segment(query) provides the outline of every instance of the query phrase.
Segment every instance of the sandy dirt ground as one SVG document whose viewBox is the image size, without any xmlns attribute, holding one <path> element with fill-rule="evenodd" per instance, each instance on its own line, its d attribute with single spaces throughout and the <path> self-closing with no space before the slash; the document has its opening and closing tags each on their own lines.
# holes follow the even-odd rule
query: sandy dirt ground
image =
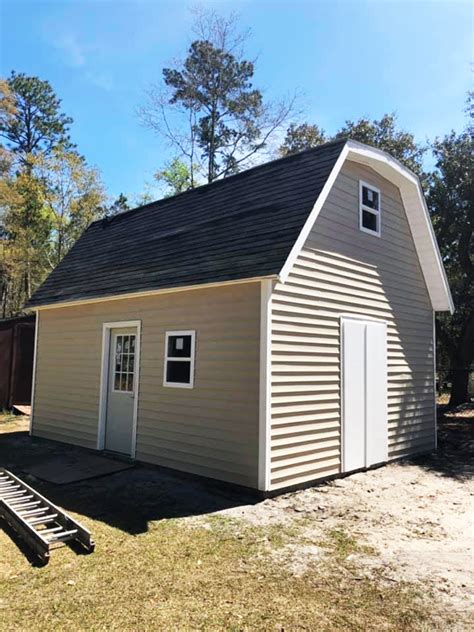
<svg viewBox="0 0 474 632">
<path fill-rule="evenodd" d="M 275 561 L 292 567 L 294 574 L 303 574 L 309 566 L 328 553 L 324 546 L 325 534 L 336 531 L 352 537 L 368 552 L 351 554 L 361 574 L 371 576 L 374 572 L 381 581 L 405 581 L 415 583 L 438 599 L 441 607 L 459 615 L 459 620 L 466 621 L 474 611 L 474 433 L 474 409 L 459 411 L 461 416 L 447 415 L 440 423 L 440 449 L 438 453 L 356 474 L 309 489 L 266 500 L 258 504 L 229 508 L 218 513 L 225 516 L 242 519 L 254 525 L 281 525 L 288 528 L 295 524 L 301 525 L 285 548 L 276 552 Z"/>
</svg>

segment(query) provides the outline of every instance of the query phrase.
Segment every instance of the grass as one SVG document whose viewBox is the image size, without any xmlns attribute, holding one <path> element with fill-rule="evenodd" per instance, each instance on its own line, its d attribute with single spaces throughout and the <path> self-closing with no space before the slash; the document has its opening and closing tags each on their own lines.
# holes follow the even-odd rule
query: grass
<svg viewBox="0 0 474 632">
<path fill-rule="evenodd" d="M 7 410 L 3 410 L 2 412 L 0 409 L 0 426 L 10 424 L 14 422 L 16 418 L 12 413 Z"/>
<path fill-rule="evenodd" d="M 305 519 L 296 520 L 287 526 L 253 526 L 238 519 L 209 514 L 203 519 L 170 518 L 148 521 L 147 530 L 134 535 L 100 519 L 100 506 L 98 516 L 75 514 L 93 534 L 97 550 L 91 555 L 79 555 L 66 547 L 53 552 L 49 565 L 43 568 L 33 567 L 8 534 L 0 529 L 0 631 L 97 630 L 143 631 L 152 630 L 319 630 L 423 630 L 446 629 L 449 625 L 445 617 L 441 626 L 433 611 L 433 603 L 428 594 L 421 595 L 411 584 L 385 582 L 377 577 L 367 578 L 358 572 L 350 554 L 371 554 L 342 528 L 328 531 L 321 545 L 327 553 L 300 576 L 293 575 L 285 564 L 279 563 L 273 553 L 283 547 L 304 541 Z M 0 416 L 0 432 L 16 432 L 26 426 L 25 419 Z"/>
<path fill-rule="evenodd" d="M 372 548 L 365 545 L 360 545 L 354 537 L 346 532 L 342 527 L 335 529 L 328 530 L 326 540 L 320 544 L 331 551 L 337 560 L 346 560 L 351 555 L 358 554 L 373 555 L 376 553 Z"/>
<path fill-rule="evenodd" d="M 178 630 L 331 630 L 428 629 L 431 616 L 411 587 L 399 585 L 383 587 L 369 580 L 354 580 L 352 574 L 340 566 L 336 575 L 330 564 L 299 578 L 293 577 L 261 555 L 263 551 L 260 528 L 245 527 L 239 530 L 240 537 L 236 538 L 229 526 L 211 522 L 211 528 L 184 527 L 175 519 L 152 523 L 148 532 L 135 537 L 83 518 L 94 531 L 98 547 L 92 556 L 78 556 L 66 548 L 56 553 L 47 568 L 32 568 L 3 534 L 0 539 L 1 560 L 0 565 L 0 629 L 5 630 L 148 630 L 155 629 Z"/>
</svg>

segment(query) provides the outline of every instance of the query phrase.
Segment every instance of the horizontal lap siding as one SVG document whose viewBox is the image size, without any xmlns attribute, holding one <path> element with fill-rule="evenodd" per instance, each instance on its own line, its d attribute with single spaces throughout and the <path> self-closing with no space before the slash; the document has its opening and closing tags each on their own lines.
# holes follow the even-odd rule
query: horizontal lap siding
<svg viewBox="0 0 474 632">
<path fill-rule="evenodd" d="M 388 391 L 389 457 L 394 458 L 433 447 L 434 441 L 432 309 L 398 189 L 369 168 L 349 162 L 344 166 L 285 284 L 277 284 L 272 297 L 271 488 L 274 489 L 341 473 L 340 315 L 351 313 L 387 320 L 388 325 Z M 359 178 L 382 190 L 382 237 L 378 238 L 359 231 Z"/>
<path fill-rule="evenodd" d="M 260 283 L 250 283 L 218 288 L 175 293 L 40 311 L 35 404 L 34 434 L 92 448 L 97 445 L 102 329 L 103 322 L 142 320 L 142 334 L 137 436 L 137 459 L 244 485 L 256 486 L 258 463 L 258 419 Z M 195 387 L 191 389 L 163 388 L 165 330 L 183 330 L 196 329 Z"/>
</svg>

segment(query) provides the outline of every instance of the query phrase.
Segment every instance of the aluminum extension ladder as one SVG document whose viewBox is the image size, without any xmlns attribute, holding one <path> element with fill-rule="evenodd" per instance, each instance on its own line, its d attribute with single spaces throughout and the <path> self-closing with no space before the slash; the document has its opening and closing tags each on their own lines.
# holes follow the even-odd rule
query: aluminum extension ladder
<svg viewBox="0 0 474 632">
<path fill-rule="evenodd" d="M 0 468 L 0 515 L 17 533 L 28 545 L 43 563 L 48 563 L 50 550 L 66 542 L 74 540 L 78 542 L 89 552 L 94 551 L 94 543 L 88 530 L 21 480 L 5 469 Z"/>
</svg>

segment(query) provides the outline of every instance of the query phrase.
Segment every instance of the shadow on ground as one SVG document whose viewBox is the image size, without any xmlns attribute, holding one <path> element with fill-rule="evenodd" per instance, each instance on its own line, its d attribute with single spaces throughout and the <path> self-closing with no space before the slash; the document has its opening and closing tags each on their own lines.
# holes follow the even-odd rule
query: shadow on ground
<svg viewBox="0 0 474 632">
<path fill-rule="evenodd" d="M 30 437 L 26 431 L 0 432 L 0 464 L 23 478 L 54 503 L 66 509 L 105 523 L 130 534 L 139 534 L 148 531 L 149 522 L 163 519 L 206 514 L 233 507 L 258 503 L 258 497 L 254 493 L 209 480 L 182 474 L 162 468 L 137 464 L 131 469 L 101 477 L 63 485 L 57 485 L 38 480 L 27 474 L 30 467 L 61 455 L 83 455 L 87 452 L 80 448 L 43 439 Z M 438 452 L 403 461 L 460 480 L 472 477 L 474 473 L 474 463 L 472 457 L 474 441 L 474 407 L 449 411 L 441 408 L 439 415 Z"/>
<path fill-rule="evenodd" d="M 438 406 L 438 450 L 429 454 L 420 455 L 405 461 L 405 462 L 417 465 L 433 472 L 462 481 L 474 478 L 474 404 L 466 404 L 453 408 Z"/>
<path fill-rule="evenodd" d="M 32 466 L 66 453 L 84 454 L 88 452 L 80 448 L 29 436 L 25 431 L 0 433 L 0 464 L 27 482 L 54 503 L 63 508 L 94 519 L 131 534 L 146 533 L 150 521 L 210 513 L 232 507 L 258 502 L 258 497 L 254 493 L 217 482 L 171 471 L 164 468 L 137 464 L 134 468 L 97 478 L 61 485 L 44 482 L 29 475 L 28 470 Z"/>
</svg>

